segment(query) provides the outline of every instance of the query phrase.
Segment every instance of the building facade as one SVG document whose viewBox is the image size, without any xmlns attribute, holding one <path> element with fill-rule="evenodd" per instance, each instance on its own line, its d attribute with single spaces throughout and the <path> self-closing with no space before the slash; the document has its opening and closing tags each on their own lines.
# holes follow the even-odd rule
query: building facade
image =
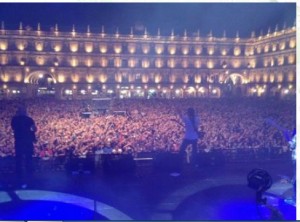
<svg viewBox="0 0 300 222">
<path fill-rule="evenodd" d="M 51 95 L 61 99 L 72 98 L 76 99 L 113 96 L 118 98 L 153 97 L 174 98 L 197 97 L 254 96 L 260 97 L 273 96 L 281 98 L 295 97 L 296 91 L 296 26 L 270 31 L 266 34 L 257 36 L 253 32 L 250 38 L 240 38 L 237 33 L 236 38 L 228 38 L 225 34 L 221 37 L 214 37 L 211 32 L 207 37 L 201 36 L 199 32 L 190 37 L 185 31 L 182 36 L 175 35 L 173 30 L 169 36 L 161 36 L 159 29 L 157 35 L 149 35 L 146 30 L 143 35 L 136 35 L 132 32 L 127 35 L 122 35 L 117 30 L 115 34 L 107 34 L 103 27 L 100 33 L 91 33 L 89 26 L 86 33 L 77 33 L 74 26 L 72 32 L 60 32 L 57 25 L 50 32 L 42 31 L 39 23 L 36 30 L 29 28 L 24 29 L 21 23 L 18 30 L 6 30 L 2 21 L 0 33 L 0 98 L 29 97 Z"/>
</svg>

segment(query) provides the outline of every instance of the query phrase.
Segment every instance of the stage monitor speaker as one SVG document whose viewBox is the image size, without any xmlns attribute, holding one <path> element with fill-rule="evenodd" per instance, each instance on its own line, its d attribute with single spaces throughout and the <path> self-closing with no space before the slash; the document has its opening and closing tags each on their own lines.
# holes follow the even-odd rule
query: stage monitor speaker
<svg viewBox="0 0 300 222">
<path fill-rule="evenodd" d="M 71 173 L 74 172 L 89 172 L 91 173 L 95 171 L 95 163 L 94 158 L 71 158 L 66 162 L 65 167 L 66 170 Z"/>
<path fill-rule="evenodd" d="M 102 161 L 102 165 L 104 173 L 109 174 L 116 174 L 127 173 L 131 173 L 135 172 L 136 166 L 135 162 L 131 154 L 103 154 L 101 157 Z"/>
<path fill-rule="evenodd" d="M 222 152 L 218 151 L 211 151 L 209 152 L 201 152 L 197 154 L 196 161 L 197 162 L 199 166 L 223 166 L 225 163 L 225 158 Z"/>
<path fill-rule="evenodd" d="M 153 164 L 154 170 L 159 170 L 159 171 L 171 173 L 172 172 L 178 172 L 181 170 L 182 166 L 182 162 L 181 157 L 178 153 L 163 152 L 155 155 L 154 158 Z"/>
</svg>

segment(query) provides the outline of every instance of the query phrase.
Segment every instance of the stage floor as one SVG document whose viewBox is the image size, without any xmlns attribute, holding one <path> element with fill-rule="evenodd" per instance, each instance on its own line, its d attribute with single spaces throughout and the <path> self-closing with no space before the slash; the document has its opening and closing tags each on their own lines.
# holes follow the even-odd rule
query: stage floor
<svg viewBox="0 0 300 222">
<path fill-rule="evenodd" d="M 292 185 L 285 179 L 292 175 L 292 170 L 290 164 L 285 162 L 265 161 L 253 163 L 238 163 L 219 166 L 201 166 L 197 168 L 189 165 L 185 165 L 180 175 L 172 174 L 172 172 L 153 168 L 151 160 L 137 163 L 137 167 L 134 173 L 105 174 L 101 168 L 92 174 L 87 173 L 69 174 L 63 170 L 59 171 L 49 170 L 37 171 L 28 182 L 28 186 L 25 190 L 15 186 L 15 175 L 11 172 L 2 172 L 0 182 L 1 187 L 0 194 L 0 220 L 260 220 L 271 219 L 278 220 L 282 219 L 289 220 L 296 220 L 296 210 L 294 206 L 285 203 L 284 198 L 292 197 Z M 255 201 L 255 191 L 247 187 L 247 175 L 253 168 L 260 168 L 266 170 L 273 179 L 273 185 L 266 193 L 267 205 L 257 205 Z"/>
</svg>

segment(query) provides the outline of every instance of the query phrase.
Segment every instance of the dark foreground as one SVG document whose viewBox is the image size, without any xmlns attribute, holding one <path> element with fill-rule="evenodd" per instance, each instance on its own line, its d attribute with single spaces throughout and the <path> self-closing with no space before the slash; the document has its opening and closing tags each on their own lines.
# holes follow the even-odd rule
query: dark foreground
<svg viewBox="0 0 300 222">
<path fill-rule="evenodd" d="M 84 172 L 67 173 L 64 169 L 53 169 L 45 167 L 41 170 L 36 172 L 28 182 L 28 187 L 23 189 L 15 185 L 15 174 L 11 171 L 2 167 L 0 185 L 0 220 L 257 220 L 296 220 L 296 211 L 294 206 L 285 203 L 284 199 L 292 196 L 292 186 L 287 179 L 291 177 L 292 173 L 291 164 L 284 161 L 263 161 L 247 163 L 243 162 L 220 165 L 213 165 L 207 164 L 196 168 L 190 165 L 185 165 L 180 175 L 172 174 L 174 170 L 169 170 L 162 167 L 153 167 L 153 160 L 138 160 L 134 172 L 115 172 L 105 173 L 102 167 L 98 168 L 94 173 Z M 255 199 L 255 191 L 247 187 L 247 174 L 254 168 L 260 168 L 266 170 L 273 179 L 273 185 L 266 193 L 267 205 L 257 205 Z"/>
</svg>

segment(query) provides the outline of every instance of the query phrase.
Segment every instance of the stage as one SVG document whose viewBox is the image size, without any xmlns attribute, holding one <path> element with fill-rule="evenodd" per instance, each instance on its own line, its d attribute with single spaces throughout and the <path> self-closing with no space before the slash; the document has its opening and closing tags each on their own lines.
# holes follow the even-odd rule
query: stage
<svg viewBox="0 0 300 222">
<path fill-rule="evenodd" d="M 68 173 L 64 170 L 52 169 L 44 169 L 36 172 L 28 182 L 28 186 L 25 190 L 15 186 L 15 176 L 13 172 L 1 172 L 0 211 L 0 220 L 271 220 L 296 220 L 295 206 L 285 203 L 284 199 L 292 196 L 292 186 L 287 179 L 293 174 L 289 164 L 285 162 L 269 161 L 263 161 L 247 163 L 235 163 L 220 165 L 204 165 L 197 167 L 186 164 L 179 175 L 169 169 L 153 167 L 153 160 L 145 160 L 136 162 L 136 169 L 128 172 L 106 174 L 101 167 L 93 173 L 83 171 L 79 172 Z M 265 169 L 273 179 L 273 185 L 264 195 L 267 199 L 267 205 L 257 205 L 255 199 L 255 191 L 247 187 L 247 174 L 254 168 Z"/>
</svg>

